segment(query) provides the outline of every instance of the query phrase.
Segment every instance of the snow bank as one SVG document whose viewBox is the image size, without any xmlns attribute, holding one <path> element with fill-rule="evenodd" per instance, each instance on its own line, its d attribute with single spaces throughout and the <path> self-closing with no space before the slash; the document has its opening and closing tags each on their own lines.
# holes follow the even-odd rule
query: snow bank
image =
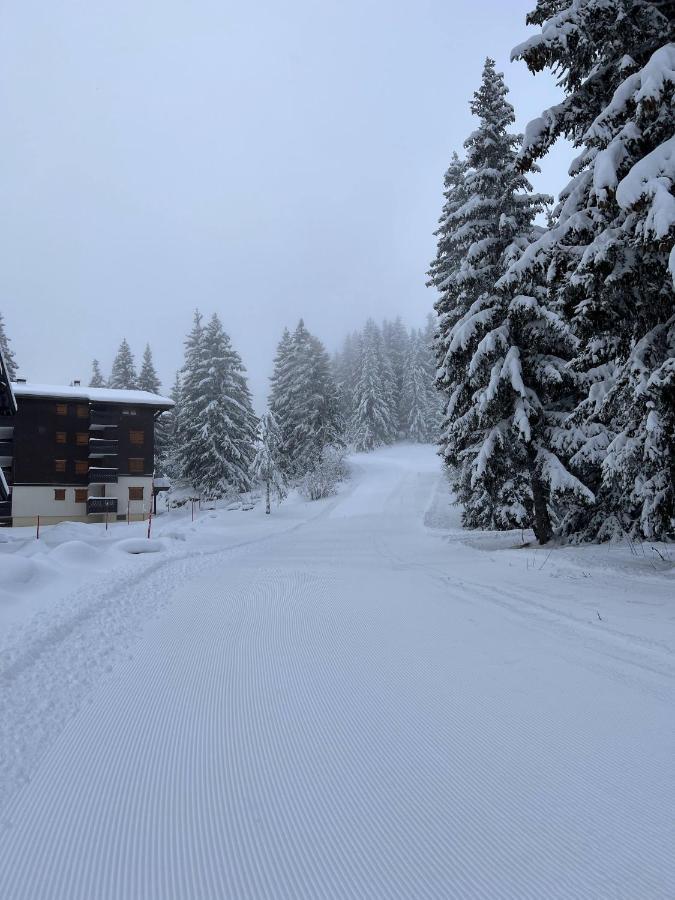
<svg viewBox="0 0 675 900">
<path fill-rule="evenodd" d="M 101 552 L 89 544 L 79 540 L 73 540 L 60 544 L 50 551 L 49 556 L 51 559 L 65 566 L 97 566 L 100 561 Z"/>
<path fill-rule="evenodd" d="M 166 543 L 160 540 L 156 540 L 137 538 L 130 538 L 117 543 L 115 549 L 121 552 L 134 555 L 149 553 L 156 553 L 166 550 Z"/>
</svg>

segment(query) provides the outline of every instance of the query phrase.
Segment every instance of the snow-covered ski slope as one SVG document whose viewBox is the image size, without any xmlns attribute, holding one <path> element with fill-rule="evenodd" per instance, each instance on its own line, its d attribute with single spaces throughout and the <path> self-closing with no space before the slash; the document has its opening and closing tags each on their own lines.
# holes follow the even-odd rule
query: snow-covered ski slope
<svg viewBox="0 0 675 900">
<path fill-rule="evenodd" d="M 521 536 L 464 534 L 455 527 L 433 448 L 402 446 L 355 458 L 353 479 L 338 498 L 305 507 L 313 518 L 241 548 L 203 558 L 198 571 L 167 559 L 162 582 L 177 582 L 172 596 L 144 625 L 131 652 L 119 655 L 0 810 L 0 898 L 99 900 L 394 898 L 675 898 L 675 596 L 672 565 L 619 548 L 566 549 L 552 552 L 513 548 Z M 26 656 L 21 671 L 37 687 L 49 661 L 37 649 Z M 4 674 L 3 691 L 11 692 L 20 675 Z M 80 638 L 81 657 L 87 659 L 86 627 Z M 145 574 L 147 596 L 159 571 Z M 61 694 L 76 689 L 64 679 Z"/>
</svg>

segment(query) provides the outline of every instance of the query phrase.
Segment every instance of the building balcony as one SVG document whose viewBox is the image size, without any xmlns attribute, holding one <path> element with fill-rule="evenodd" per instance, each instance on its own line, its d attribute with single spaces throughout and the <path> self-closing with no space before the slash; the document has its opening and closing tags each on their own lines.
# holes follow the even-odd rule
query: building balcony
<svg viewBox="0 0 675 900">
<path fill-rule="evenodd" d="M 1 467 L 0 470 L 0 502 L 9 501 L 11 492 L 11 490 L 7 478 Z"/>
<path fill-rule="evenodd" d="M 97 430 L 117 427 L 119 423 L 119 414 L 110 410 L 102 410 L 90 409 L 90 419 L 89 430 Z"/>
<path fill-rule="evenodd" d="M 110 513 L 117 513 L 118 506 L 118 502 L 117 498 L 105 497 L 88 497 L 87 502 L 87 515 L 96 515 Z"/>
<path fill-rule="evenodd" d="M 90 438 L 89 443 L 89 458 L 96 458 L 108 456 L 116 456 L 118 451 L 118 441 L 114 440 L 99 438 Z"/>
<path fill-rule="evenodd" d="M 89 484 L 109 484 L 118 482 L 118 469 L 110 467 L 92 467 L 89 468 Z"/>
</svg>

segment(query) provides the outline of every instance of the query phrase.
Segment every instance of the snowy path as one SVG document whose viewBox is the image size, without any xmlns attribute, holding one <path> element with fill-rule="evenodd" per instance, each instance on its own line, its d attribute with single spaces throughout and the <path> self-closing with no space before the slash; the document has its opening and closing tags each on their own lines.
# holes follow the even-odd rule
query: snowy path
<svg viewBox="0 0 675 900">
<path fill-rule="evenodd" d="M 361 459 L 352 486 L 315 519 L 287 534 L 278 535 L 177 587 L 171 603 L 145 627 L 133 655 L 106 676 L 43 757 L 31 779 L 4 810 L 0 838 L 0 897 L 16 900 L 146 900 L 256 898 L 672 898 L 675 894 L 675 660 L 670 637 L 654 623 L 637 634 L 626 617 L 606 625 L 563 599 L 578 589 L 564 568 L 507 569 L 495 555 L 424 526 L 436 516 L 437 462 L 430 448 L 394 448 Z M 671 582 L 646 582 L 655 602 L 666 596 Z M 599 587 L 588 602 L 605 610 L 612 598 Z"/>
</svg>

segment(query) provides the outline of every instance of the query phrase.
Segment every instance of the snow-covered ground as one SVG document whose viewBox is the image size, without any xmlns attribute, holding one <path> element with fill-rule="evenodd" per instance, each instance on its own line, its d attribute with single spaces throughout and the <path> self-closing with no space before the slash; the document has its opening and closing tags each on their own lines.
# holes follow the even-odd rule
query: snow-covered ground
<svg viewBox="0 0 675 900">
<path fill-rule="evenodd" d="M 44 531 L 39 542 L 16 528 L 0 546 L 0 898 L 162 898 L 606 898 L 672 898 L 675 894 L 675 569 L 672 549 L 662 546 L 610 546 L 545 550 L 521 546 L 529 535 L 462 533 L 432 448 L 402 445 L 353 458 L 353 476 L 337 497 L 311 504 L 294 498 L 265 518 L 263 511 L 201 511 L 193 524 L 188 510 L 158 517 L 148 543 L 141 523 L 110 527 L 62 525 Z"/>
</svg>

